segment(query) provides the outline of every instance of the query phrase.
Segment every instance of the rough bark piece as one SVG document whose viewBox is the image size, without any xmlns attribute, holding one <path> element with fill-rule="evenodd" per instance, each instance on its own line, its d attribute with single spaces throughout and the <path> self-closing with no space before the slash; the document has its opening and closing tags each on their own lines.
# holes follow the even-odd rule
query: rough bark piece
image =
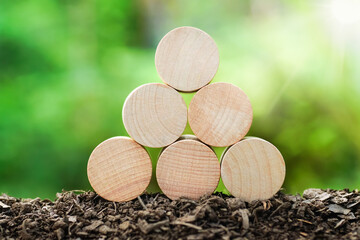
<svg viewBox="0 0 360 240">
<path fill-rule="evenodd" d="M 157 165 L 156 174 L 158 183 L 161 190 L 171 199 L 177 199 L 181 197 L 186 197 L 192 199 L 199 199 L 202 195 L 213 193 L 218 184 L 220 176 L 220 164 L 214 152 L 211 148 L 197 140 L 187 139 L 184 140 L 180 140 L 167 147 L 160 155 Z"/>
<path fill-rule="evenodd" d="M 157 148 L 166 146 L 177 140 L 181 135 L 186 127 L 187 119 L 187 107 L 181 95 L 174 89 L 166 85 L 158 83 L 149 83 L 141 86 L 135 89 L 126 99 L 123 108 L 123 119 L 124 125 L 129 135 L 136 141 L 144 146 Z"/>
<path fill-rule="evenodd" d="M 212 146 L 223 147 L 231 145 L 242 139 L 248 132 L 252 123 L 253 113 L 250 101 L 246 94 L 241 89 L 234 85 L 229 83 L 213 83 L 199 90 L 193 98 L 189 106 L 188 117 L 190 126 L 196 136 L 205 143 Z"/>
<path fill-rule="evenodd" d="M 284 160 L 280 152 L 274 145 L 260 138 L 250 137 L 239 142 L 228 148 L 223 155 L 221 162 L 221 175 L 224 185 L 232 195 L 246 201 L 250 202 L 254 200 L 264 200 L 273 196 L 281 187 L 284 181 L 285 175 L 285 165 Z"/>
<path fill-rule="evenodd" d="M 107 200 L 121 202 L 134 199 L 144 192 L 150 181 L 152 173 L 152 166 L 150 158 L 146 150 L 133 140 L 127 137 L 113 137 L 103 142 L 96 147 L 89 158 L 87 169 L 88 176 L 90 184 L 98 194 Z"/>
<path fill-rule="evenodd" d="M 219 54 L 218 49 L 213 39 L 206 33 L 199 29 L 192 27 L 180 27 L 171 31 L 164 36 L 158 45 L 155 56 L 155 62 L 156 68 L 160 76 L 165 83 L 180 91 L 187 92 L 192 92 L 197 90 L 209 83 L 213 78 L 217 71 L 219 63 Z"/>
</svg>

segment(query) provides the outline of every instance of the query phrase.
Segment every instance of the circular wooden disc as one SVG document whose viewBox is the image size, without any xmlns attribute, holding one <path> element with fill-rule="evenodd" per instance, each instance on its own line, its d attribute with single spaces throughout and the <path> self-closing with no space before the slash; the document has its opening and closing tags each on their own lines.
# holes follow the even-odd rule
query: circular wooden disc
<svg viewBox="0 0 360 240">
<path fill-rule="evenodd" d="M 208 194 L 212 194 L 215 190 L 218 184 L 220 176 L 220 164 L 215 154 L 211 148 L 197 140 L 185 139 L 187 140 L 180 140 L 167 147 L 161 154 L 158 161 L 156 171 L 156 175 L 159 186 L 163 193 L 171 199 L 177 199 L 181 197 L 186 197 L 192 199 L 198 199 L 203 195 Z"/>
<path fill-rule="evenodd" d="M 251 137 L 241 141 L 228 148 L 228 149 L 223 155 L 221 163 L 221 176 L 224 184 L 228 191 L 234 196 L 249 202 L 255 200 L 264 200 L 272 197 L 275 193 L 279 191 L 285 179 L 285 164 L 282 155 L 276 147 L 263 139 Z"/>
<path fill-rule="evenodd" d="M 150 158 L 146 150 L 133 140 L 127 137 L 113 137 L 99 144 L 92 152 L 87 165 L 87 172 L 89 181 L 94 190 L 102 197 L 110 201 L 116 201 L 121 202 L 131 200 L 137 197 L 144 192 L 148 185 L 149 185 L 152 173 L 152 166 Z"/>
<path fill-rule="evenodd" d="M 166 146 L 177 140 L 181 135 L 186 127 L 187 119 L 187 107 L 181 95 L 174 89 L 166 85 L 158 83 L 149 83 L 141 86 L 135 89 L 126 99 L 123 108 L 123 123 L 129 135 L 136 141 L 144 146 L 157 148 Z"/>
<path fill-rule="evenodd" d="M 239 88 L 229 83 L 213 83 L 199 90 L 195 95 L 190 103 L 188 112 L 189 124 L 194 133 L 200 140 L 209 145 L 213 146 L 222 147 L 231 145 L 239 141 L 246 135 L 250 128 L 252 122 L 253 114 L 252 108 L 249 100 L 246 94 Z"/>
<path fill-rule="evenodd" d="M 206 33 L 199 29 L 192 27 L 180 27 L 171 31 L 164 36 L 158 45 L 155 56 L 155 62 L 156 68 L 160 76 L 165 83 L 180 91 L 189 92 L 196 91 L 210 82 L 216 74 L 219 63 L 219 54 L 218 49 L 213 39 Z"/>
</svg>

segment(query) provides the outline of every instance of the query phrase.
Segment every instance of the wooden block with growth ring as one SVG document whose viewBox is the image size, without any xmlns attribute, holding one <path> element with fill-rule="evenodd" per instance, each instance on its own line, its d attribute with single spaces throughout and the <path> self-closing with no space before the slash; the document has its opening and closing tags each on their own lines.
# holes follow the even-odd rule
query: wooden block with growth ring
<svg viewBox="0 0 360 240">
<path fill-rule="evenodd" d="M 255 200 L 264 200 L 272 197 L 276 192 L 280 190 L 285 178 L 285 165 L 284 160 L 280 152 L 274 145 L 262 139 L 253 137 L 249 137 L 229 147 L 223 154 L 221 162 L 221 176 L 224 184 L 228 191 L 234 196 L 249 202 Z"/>
<path fill-rule="evenodd" d="M 229 83 L 213 83 L 199 90 L 190 102 L 188 113 L 189 124 L 195 135 L 203 142 L 211 146 L 224 147 L 234 144 L 243 138 L 249 130 L 252 123 L 253 113 L 250 101 L 245 93 L 238 87 Z"/>
<path fill-rule="evenodd" d="M 94 190 L 102 197 L 110 201 L 114 201 L 121 202 L 131 200 L 137 197 L 144 192 L 148 185 L 149 185 L 152 173 L 152 166 L 150 158 L 146 150 L 133 140 L 127 137 L 113 137 L 99 144 L 92 152 L 88 162 L 87 171 L 89 181 Z"/>
<path fill-rule="evenodd" d="M 213 78 L 217 71 L 219 63 L 219 56 L 218 49 L 213 39 L 206 33 L 199 29 L 192 27 L 180 27 L 171 31 L 164 36 L 158 45 L 155 56 L 155 62 L 156 68 L 160 76 L 165 83 L 180 91 L 187 92 L 193 92 L 208 84 Z"/>
<path fill-rule="evenodd" d="M 159 186 L 163 193 L 171 199 L 177 199 L 181 197 L 186 197 L 192 199 L 198 199 L 203 195 L 208 194 L 212 194 L 215 190 L 218 184 L 220 176 L 220 165 L 216 155 L 211 148 L 197 140 L 186 138 L 172 144 L 163 150 L 158 160 L 156 171 L 156 175 Z"/>
<path fill-rule="evenodd" d="M 135 89 L 126 99 L 123 108 L 123 123 L 129 135 L 136 141 L 144 146 L 157 148 L 166 146 L 177 140 L 181 135 L 186 127 L 187 119 L 187 107 L 181 95 L 176 90 L 164 84 L 156 83 L 149 83 L 141 86 Z"/>
</svg>

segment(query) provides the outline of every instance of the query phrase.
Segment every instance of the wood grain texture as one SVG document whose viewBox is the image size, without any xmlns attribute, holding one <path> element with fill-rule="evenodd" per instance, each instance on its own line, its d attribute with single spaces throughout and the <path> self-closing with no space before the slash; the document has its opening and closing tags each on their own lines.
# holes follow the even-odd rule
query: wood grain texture
<svg viewBox="0 0 360 240">
<path fill-rule="evenodd" d="M 123 123 L 129 135 L 136 141 L 144 146 L 157 148 L 166 146 L 177 140 L 181 135 L 186 127 L 187 119 L 187 107 L 181 95 L 174 89 L 166 85 L 158 83 L 149 83 L 141 86 L 135 89 L 126 99 L 123 108 Z"/>
<path fill-rule="evenodd" d="M 197 140 L 186 139 L 184 140 L 180 140 L 165 148 L 159 157 L 156 170 L 156 175 L 159 186 L 163 193 L 171 199 L 177 199 L 181 197 L 186 197 L 192 199 L 198 199 L 205 194 L 210 194 L 214 192 L 218 184 L 220 176 L 220 164 L 214 152 L 211 148 Z"/>
<path fill-rule="evenodd" d="M 158 45 L 155 56 L 155 64 L 159 75 L 165 83 L 180 91 L 187 92 L 192 92 L 197 90 L 209 83 L 213 78 L 217 71 L 219 63 L 219 54 L 218 49 L 213 39 L 206 33 L 199 29 L 192 27 L 180 27 L 171 31 L 164 36 Z"/>
<path fill-rule="evenodd" d="M 110 201 L 114 201 L 121 202 L 131 200 L 143 193 L 147 187 L 149 185 L 152 173 L 152 166 L 150 158 L 146 150 L 133 140 L 127 137 L 113 137 L 99 144 L 92 152 L 88 162 L 87 171 L 89 181 L 94 190 L 102 197 Z"/>
<path fill-rule="evenodd" d="M 224 184 L 228 191 L 234 196 L 248 202 L 255 200 L 263 200 L 271 198 L 274 194 L 280 190 L 285 178 L 285 162 L 279 150 L 272 144 L 262 139 L 253 137 L 249 137 L 235 144 L 227 149 L 224 153 L 221 162 L 221 176 Z"/>
<path fill-rule="evenodd" d="M 209 145 L 219 147 L 223 147 L 231 145 L 242 139 L 248 132 L 252 123 L 253 113 L 250 101 L 245 93 L 238 87 L 229 83 L 213 83 L 199 90 L 190 102 L 188 113 L 189 124 L 194 133 L 200 140 Z"/>
</svg>

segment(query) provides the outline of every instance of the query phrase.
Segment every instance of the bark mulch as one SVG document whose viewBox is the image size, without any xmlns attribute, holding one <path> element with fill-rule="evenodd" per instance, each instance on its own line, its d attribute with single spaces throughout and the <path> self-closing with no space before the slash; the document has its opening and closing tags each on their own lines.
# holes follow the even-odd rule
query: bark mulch
<svg viewBox="0 0 360 240">
<path fill-rule="evenodd" d="M 19 199 L 4 195 L 0 195 L 0 239 L 137 239 L 360 239 L 360 195 L 358 191 L 343 190 L 339 191 L 331 190 L 309 189 L 304 191 L 303 198 L 299 195 L 286 195 L 280 192 L 270 200 L 247 203 L 235 198 L 219 194 L 205 196 L 198 201 L 183 199 L 172 201 L 162 194 L 144 195 L 139 199 L 123 203 L 117 203 L 106 201 L 93 192 L 67 192 L 59 193 L 55 201 L 36 199 Z"/>
</svg>

